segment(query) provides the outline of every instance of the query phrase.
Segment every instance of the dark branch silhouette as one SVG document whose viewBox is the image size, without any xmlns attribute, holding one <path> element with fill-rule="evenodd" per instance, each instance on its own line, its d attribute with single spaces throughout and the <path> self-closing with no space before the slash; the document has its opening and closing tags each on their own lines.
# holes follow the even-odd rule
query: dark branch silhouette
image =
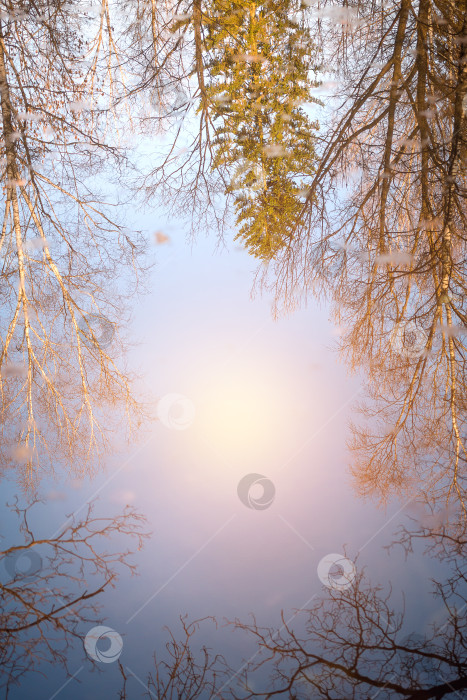
<svg viewBox="0 0 467 700">
<path fill-rule="evenodd" d="M 83 641 L 82 630 L 85 623 L 97 624 L 99 609 L 98 598 L 109 587 L 114 587 L 121 571 L 125 569 L 133 575 L 136 571 L 130 557 L 133 551 L 140 548 L 148 534 L 144 532 L 145 518 L 128 506 L 122 514 L 115 517 L 103 517 L 95 512 L 96 502 L 88 504 L 80 516 L 70 516 L 56 535 L 48 536 L 34 530 L 29 523 L 32 513 L 41 508 L 41 503 L 36 501 L 25 507 L 20 507 L 17 502 L 10 507 L 17 516 L 23 541 L 0 550 L 0 586 L 1 596 L 0 619 L 0 650 L 1 684 L 6 693 L 21 681 L 21 677 L 27 673 L 43 671 L 43 664 L 59 664 L 68 674 L 68 652 L 71 646 L 77 643 L 82 646 Z M 118 542 L 109 548 L 110 538 L 118 538 Z"/>
</svg>

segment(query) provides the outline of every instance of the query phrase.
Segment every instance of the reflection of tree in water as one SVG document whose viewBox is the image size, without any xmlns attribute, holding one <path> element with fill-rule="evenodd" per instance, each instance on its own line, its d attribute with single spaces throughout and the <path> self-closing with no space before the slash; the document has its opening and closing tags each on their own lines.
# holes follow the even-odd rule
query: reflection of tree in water
<svg viewBox="0 0 467 700">
<path fill-rule="evenodd" d="M 314 171 L 315 161 L 314 145 L 318 123 L 310 119 L 303 106 L 318 101 L 310 94 L 316 78 L 318 52 L 298 0 L 268 0 L 261 2 L 230 2 L 215 0 L 207 3 L 195 0 L 189 12 L 181 12 L 181 3 L 176 3 L 177 12 L 160 21 L 160 33 L 156 36 L 139 20 L 137 33 L 139 50 L 150 44 L 161 70 L 150 82 L 154 94 L 164 106 L 164 84 L 181 84 L 189 78 L 195 83 L 193 98 L 197 107 L 196 127 L 190 135 L 179 128 L 174 133 L 174 142 L 166 158 L 156 164 L 144 182 L 145 191 L 151 196 L 162 196 L 172 209 L 185 215 L 189 210 L 194 228 L 198 228 L 200 219 L 207 220 L 221 233 L 233 219 L 238 230 L 237 236 L 249 252 L 264 262 L 287 243 L 301 211 L 304 183 Z M 161 128 L 160 119 L 143 118 L 144 128 Z M 174 149 L 182 135 L 188 138 L 182 150 Z M 183 72 L 183 58 L 193 67 Z M 140 89 L 143 94 L 149 83 L 142 81 Z M 182 39 L 180 61 L 175 60 Z M 187 116 L 188 106 L 180 110 Z"/>
<path fill-rule="evenodd" d="M 101 55 L 106 52 L 106 97 L 117 98 L 110 24 L 98 22 L 94 37 L 86 16 L 67 3 L 2 2 L 0 21 L 0 78 L 2 215 L 0 231 L 0 289 L 3 303 L 0 315 L 0 474 L 14 467 L 22 488 L 33 492 L 41 477 L 64 468 L 82 475 L 94 469 L 99 458 L 113 450 L 115 440 L 112 430 L 117 427 L 120 435 L 135 428 L 146 414 L 131 392 L 132 377 L 118 365 L 124 341 L 119 331 L 125 318 L 125 301 L 137 288 L 143 249 L 140 238 L 122 227 L 112 214 L 106 193 L 98 190 L 96 175 L 105 183 L 112 168 L 116 174 L 124 161 L 122 151 L 106 141 L 107 112 L 97 108 L 93 99 L 102 96 L 103 83 L 98 76 Z M 68 519 L 56 535 L 41 534 L 29 524 L 36 504 L 25 509 L 15 506 L 21 538 L 0 552 L 0 658 L 2 687 L 7 696 L 28 672 L 42 672 L 47 663 L 62 667 L 69 676 L 69 653 L 76 644 L 83 648 L 83 624 L 96 623 L 99 595 L 115 583 L 122 568 L 134 573 L 127 544 L 141 546 L 144 519 L 130 508 L 115 518 L 98 516 L 89 505 L 82 516 Z M 113 536 L 118 544 L 108 545 Z M 90 63 L 83 60 L 87 50 Z"/>
<path fill-rule="evenodd" d="M 116 366 L 122 293 L 118 274 L 124 266 L 138 274 L 141 245 L 109 217 L 108 209 L 88 177 L 125 164 L 121 151 L 106 142 L 106 128 L 119 105 L 133 105 L 148 92 L 159 115 L 132 114 L 152 135 L 167 116 L 176 133 L 167 158 L 143 181 L 146 195 L 161 193 L 180 210 L 215 221 L 222 232 L 226 218 L 214 205 L 220 192 L 232 203 L 245 247 L 266 264 L 279 304 L 292 307 L 300 293 L 327 291 L 335 301 L 335 319 L 342 329 L 341 350 L 352 368 L 365 367 L 370 378 L 367 404 L 360 406 L 369 423 L 354 427 L 354 472 L 360 492 L 382 496 L 409 491 L 430 503 L 465 501 L 466 423 L 465 328 L 466 324 L 465 205 L 467 2 L 402 0 L 394 5 L 325 3 L 306 17 L 300 2 L 231 3 L 195 0 L 190 8 L 136 0 L 125 5 L 125 30 L 116 38 L 108 2 L 97 6 L 88 66 L 82 60 L 81 15 L 64 3 L 8 4 L 0 20 L 0 77 L 4 202 L 0 240 L 2 308 L 0 363 L 2 402 L 1 468 L 16 462 L 21 481 L 28 488 L 56 461 L 83 472 L 111 446 L 111 416 L 131 426 L 143 417 L 142 407 L 132 398 L 130 377 Z M 236 622 L 273 659 L 272 689 L 248 697 L 283 693 L 292 697 L 356 698 L 378 693 L 380 697 L 440 697 L 466 688 L 465 624 L 458 612 L 466 602 L 461 558 L 465 553 L 465 531 L 442 524 L 438 532 L 426 519 L 420 532 L 401 535 L 405 547 L 421 536 L 452 573 L 434 589 L 447 609 L 447 620 L 424 635 L 408 633 L 388 597 L 359 574 L 350 586 L 336 586 L 306 614 L 306 635 L 302 638 L 285 619 L 276 631 Z M 78 633 L 75 625 L 91 599 L 110 583 L 110 561 L 95 551 L 86 535 L 74 542 L 84 523 L 71 533 L 70 547 L 91 547 L 89 561 L 105 582 L 88 595 L 59 588 L 64 576 L 61 538 L 46 542 L 53 554 L 44 568 L 29 540 L 26 568 L 21 570 L 20 546 L 4 553 L 6 612 L 1 623 L 7 684 L 24 672 L 28 654 L 45 661 L 52 654 L 66 665 L 65 649 Z M 228 668 L 205 650 L 197 661 L 189 649 L 197 625 L 184 624 L 184 640 L 170 640 L 168 665 L 159 667 L 148 688 L 164 697 L 229 694 Z M 318 139 L 316 128 L 299 104 L 312 99 L 310 72 L 321 54 L 337 69 L 341 102 L 329 131 Z M 173 151 L 192 102 L 187 93 L 190 80 L 196 83 L 198 129 L 185 150 Z M 52 586 L 65 602 L 54 610 L 48 609 L 42 586 Z M 109 531 L 134 532 L 131 518 L 109 522 Z M 268 666 L 260 654 L 239 677 Z M 135 81 L 126 87 L 120 66 L 135 68 Z M 110 97 L 110 110 L 98 111 L 91 98 Z M 344 571 L 337 566 L 329 572 L 330 581 L 341 581 Z M 84 568 L 73 578 L 79 588 L 89 576 Z M 62 647 L 47 630 L 60 630 Z M 71 604 L 77 618 L 67 616 Z"/>
<path fill-rule="evenodd" d="M 354 426 L 353 452 L 355 481 L 360 492 L 384 498 L 395 493 L 416 493 L 421 484 L 433 499 L 464 501 L 466 413 L 465 340 L 467 285 L 465 279 L 465 163 L 467 124 L 465 109 L 466 12 L 464 2 L 403 0 L 389 7 L 383 4 L 323 2 L 308 10 L 301 4 L 268 2 L 228 5 L 217 2 L 193 3 L 193 10 L 173 18 L 173 42 L 162 27 L 160 44 L 166 65 L 161 69 L 175 80 L 182 64 L 174 64 L 176 37 L 184 37 L 183 49 L 193 60 L 193 78 L 197 86 L 199 127 L 182 160 L 169 158 L 144 182 L 152 195 L 160 188 L 169 195 L 181 183 L 175 206 L 189 209 L 194 214 L 211 212 L 220 229 L 225 220 L 213 203 L 220 189 L 234 197 L 242 241 L 251 252 L 265 262 L 263 283 L 276 292 L 277 309 L 291 309 L 308 292 L 333 296 L 335 321 L 342 330 L 341 349 L 351 368 L 364 367 L 370 378 L 368 402 L 362 409 L 369 422 Z M 310 101 L 313 83 L 304 67 L 309 59 L 333 71 L 337 109 L 330 110 L 331 120 L 318 134 L 300 109 L 299 100 Z M 242 169 L 245 160 L 262 169 L 265 187 L 258 189 L 253 167 Z"/>
<path fill-rule="evenodd" d="M 55 535 L 47 536 L 31 527 L 30 522 L 41 505 L 36 502 L 23 509 L 16 504 L 10 509 L 17 515 L 22 542 L 16 542 L 0 551 L 0 578 L 1 598 L 0 621 L 0 648 L 1 684 L 6 693 L 17 685 L 26 673 L 43 671 L 43 664 L 60 664 L 69 675 L 69 652 L 74 645 L 82 646 L 83 630 L 89 624 L 95 624 L 99 611 L 98 597 L 109 587 L 114 587 L 122 570 L 126 569 L 133 574 L 136 570 L 130 559 L 131 550 L 140 548 L 146 535 L 143 530 L 145 519 L 130 508 L 116 518 L 105 517 L 95 512 L 96 503 L 88 504 L 82 516 L 69 518 Z M 119 544 L 109 548 L 109 538 L 116 538 Z"/>
<path fill-rule="evenodd" d="M 352 22 L 333 21 L 332 8 L 325 2 L 314 35 L 336 71 L 338 107 L 323 141 L 302 218 L 286 248 L 277 255 L 263 283 L 274 286 L 278 307 L 290 308 L 307 291 L 332 295 L 336 322 L 342 330 L 340 347 L 351 368 L 363 367 L 369 376 L 368 402 L 362 409 L 367 422 L 354 426 L 354 473 L 359 491 L 384 498 L 394 493 L 415 492 L 420 487 L 435 500 L 465 500 L 466 478 L 466 301 L 466 174 L 464 164 L 467 139 L 467 121 L 464 107 L 467 85 L 465 72 L 467 15 L 465 3 L 402 0 L 389 8 L 361 2 L 352 4 Z"/>
<path fill-rule="evenodd" d="M 211 618 L 190 623 L 182 617 L 182 635 L 170 632 L 165 654 L 156 653 L 154 670 L 149 673 L 148 691 L 158 697 L 182 697 L 187 700 L 207 697 L 234 698 L 275 697 L 338 699 L 371 697 L 377 690 L 383 698 L 440 698 L 467 690 L 467 624 L 464 612 L 467 602 L 466 558 L 467 532 L 461 521 L 452 520 L 448 529 L 445 516 L 418 507 L 417 514 L 424 523 L 402 528 L 392 546 L 399 545 L 409 554 L 420 540 L 426 544 L 426 553 L 444 564 L 447 572 L 445 580 L 434 580 L 434 595 L 442 602 L 443 616 L 422 632 L 407 629 L 406 610 L 395 608 L 391 600 L 399 594 L 396 580 L 393 588 L 374 584 L 360 570 L 349 586 L 327 586 L 311 606 L 287 616 L 283 613 L 279 627 L 262 628 L 253 616 L 250 622 L 234 621 L 229 625 L 254 644 L 252 656 L 236 668 L 221 655 L 203 645 L 200 636 Z M 53 658 L 69 673 L 67 663 L 69 651 L 75 642 L 82 643 L 85 625 L 97 624 L 97 597 L 110 585 L 115 585 L 118 565 L 134 570 L 126 552 L 103 550 L 104 538 L 117 534 L 132 538 L 141 546 L 143 519 L 131 510 L 116 518 L 100 518 L 89 508 L 83 517 L 67 522 L 56 536 L 43 538 L 28 525 L 31 507 L 23 511 L 16 507 L 25 541 L 3 549 L 0 560 L 3 605 L 0 624 L 3 685 L 13 687 L 25 673 L 38 669 Z M 132 674 L 123 662 L 119 662 L 122 678 L 121 698 L 132 698 Z M 20 561 L 29 551 L 38 556 Z M 427 523 L 439 521 L 434 529 Z"/>
<path fill-rule="evenodd" d="M 80 37 L 80 16 L 64 3 L 9 5 L 0 22 L 0 67 L 3 180 L 4 189 L 2 226 L 0 238 L 2 307 L 0 336 L 1 424 L 0 467 L 2 471 L 14 464 L 23 486 L 31 488 L 42 474 L 64 464 L 81 474 L 92 467 L 94 458 L 113 447 L 110 430 L 114 423 L 131 425 L 139 421 L 143 411 L 130 393 L 130 377 L 120 370 L 115 361 L 121 342 L 115 334 L 116 322 L 121 322 L 124 296 L 124 269 L 137 273 L 140 243 L 109 218 L 109 208 L 90 179 L 112 164 L 116 168 L 122 161 L 117 149 L 106 144 L 101 115 L 89 99 L 95 78 L 96 64 L 84 72 L 80 55 L 87 48 Z M 102 46 L 99 42 L 94 47 L 96 62 Z"/>
<path fill-rule="evenodd" d="M 467 622 L 464 612 L 467 605 L 467 532 L 463 523 L 446 530 L 446 520 L 439 528 L 420 527 L 415 521 L 412 528 L 403 527 L 392 546 L 401 545 L 408 554 L 420 538 L 426 543 L 426 553 L 445 564 L 448 576 L 442 581 L 433 581 L 433 594 L 442 603 L 443 615 L 430 625 L 426 624 L 424 632 L 407 629 L 407 609 L 394 607 L 392 600 L 400 594 L 396 580 L 387 586 L 375 585 L 360 571 L 350 586 L 335 588 L 328 586 L 326 592 L 308 608 L 299 610 L 288 616 L 282 613 L 280 625 L 267 628 L 260 626 L 254 617 L 248 622 L 234 620 L 230 624 L 237 633 L 246 635 L 245 640 L 254 643 L 251 657 L 236 668 L 203 647 L 196 636 L 200 620 L 189 626 L 184 619 L 182 637 L 171 636 L 166 659 L 155 657 L 157 685 L 153 679 L 148 687 L 161 697 L 177 697 L 177 691 L 184 683 L 191 689 L 186 698 L 204 697 L 202 693 L 221 698 L 261 698 L 284 697 L 305 700 L 309 698 L 331 700 L 372 698 L 377 696 L 387 700 L 394 698 L 433 699 L 448 697 L 463 697 L 467 691 Z"/>
</svg>

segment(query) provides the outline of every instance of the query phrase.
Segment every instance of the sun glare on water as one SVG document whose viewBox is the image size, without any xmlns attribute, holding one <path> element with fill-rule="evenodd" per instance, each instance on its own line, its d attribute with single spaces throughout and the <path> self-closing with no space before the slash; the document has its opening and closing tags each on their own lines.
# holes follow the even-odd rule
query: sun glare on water
<svg viewBox="0 0 467 700">
<path fill-rule="evenodd" d="M 243 368 L 230 374 L 204 388 L 197 409 L 195 428 L 197 439 L 204 443 L 226 466 L 243 465 L 239 468 L 244 471 L 244 465 L 270 463 L 273 455 L 283 445 L 291 428 L 290 421 L 290 407 L 291 399 L 281 382 L 270 376 L 268 371 L 247 371 Z"/>
</svg>

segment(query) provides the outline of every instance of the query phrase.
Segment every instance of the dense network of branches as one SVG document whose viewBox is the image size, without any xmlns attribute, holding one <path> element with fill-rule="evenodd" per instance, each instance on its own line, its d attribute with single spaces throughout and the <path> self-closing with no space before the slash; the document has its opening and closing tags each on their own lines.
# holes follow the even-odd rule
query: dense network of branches
<svg viewBox="0 0 467 700">
<path fill-rule="evenodd" d="M 280 252 L 270 270 L 269 282 L 276 290 L 278 306 L 292 307 L 302 294 L 328 292 L 334 301 L 334 316 L 341 330 L 341 350 L 352 368 L 365 367 L 370 381 L 369 400 L 363 408 L 368 424 L 354 426 L 355 473 L 360 491 L 379 495 L 422 488 L 436 498 L 465 500 L 466 422 L 465 328 L 466 324 L 466 236 L 466 176 L 467 6 L 465 2 L 403 0 L 392 4 L 373 2 L 336 3 L 322 2 L 313 6 L 315 34 L 335 77 L 329 123 L 322 131 L 317 166 L 299 224 L 287 248 Z"/>
<path fill-rule="evenodd" d="M 463 697 L 467 689 L 467 626 L 464 613 L 467 597 L 465 554 L 467 542 L 465 524 L 460 511 L 450 522 L 446 510 L 436 511 L 419 503 L 416 518 L 412 517 L 409 526 L 402 526 L 390 548 L 402 546 L 408 556 L 419 541 L 426 544 L 425 555 L 437 559 L 445 568 L 445 579 L 433 580 L 433 594 L 443 611 L 435 621 L 416 632 L 407 625 L 408 609 L 394 602 L 401 597 L 397 582 L 388 585 L 374 584 L 361 569 L 350 586 L 324 589 L 311 606 L 286 614 L 282 611 L 279 625 L 267 627 L 261 626 L 253 614 L 248 622 L 238 619 L 224 623 L 254 651 L 236 667 L 214 652 L 200 645 L 199 621 L 189 624 L 182 618 L 183 634 L 179 637 L 170 632 L 167 659 L 155 658 L 156 684 L 152 674 L 147 687 L 159 697 L 178 698 L 177 691 L 189 700 L 208 696 L 234 700 L 281 697 L 302 700 L 313 698 L 327 700 L 366 700 L 377 696 L 383 699 L 439 700 L 445 697 Z M 125 683 L 125 694 L 131 687 Z"/>
<path fill-rule="evenodd" d="M 134 575 L 135 567 L 130 558 L 132 552 L 141 547 L 146 534 L 143 529 L 145 519 L 131 508 L 116 517 L 104 517 L 96 513 L 96 502 L 88 504 L 81 515 L 70 516 L 53 535 L 30 524 L 43 504 L 35 502 L 23 508 L 16 502 L 10 506 L 10 513 L 17 516 L 20 539 L 7 545 L 3 542 L 0 554 L 1 577 L 0 588 L 0 684 L 7 696 L 10 689 L 19 684 L 25 673 L 39 671 L 44 663 L 58 664 L 68 673 L 69 650 L 77 645 L 81 648 L 83 625 L 97 624 L 99 617 L 99 597 L 109 587 L 115 587 L 120 572 L 125 569 Z M 111 549 L 108 544 L 109 538 L 117 538 Z"/>
<path fill-rule="evenodd" d="M 114 78 L 110 65 L 112 38 L 106 31 L 107 8 L 104 2 L 94 35 L 92 21 L 67 2 L 17 2 L 4 5 L 0 21 L 1 175 L 4 195 L 0 251 L 2 300 L 0 338 L 1 414 L 0 469 L 15 465 L 23 485 L 31 489 L 40 474 L 61 463 L 82 474 L 93 466 L 95 456 L 112 447 L 111 424 L 138 423 L 143 412 L 131 393 L 129 375 L 115 364 L 124 297 L 135 289 L 142 247 L 139 239 L 113 220 L 105 192 L 99 195 L 97 175 L 104 179 L 112 166 L 116 172 L 123 163 L 123 153 L 106 138 L 106 111 L 97 101 L 114 96 Z"/>
<path fill-rule="evenodd" d="M 233 625 L 254 639 L 260 653 L 239 672 L 203 648 L 197 657 L 189 646 L 198 625 L 183 621 L 184 640 L 170 639 L 168 661 L 158 661 L 147 690 L 159 697 L 296 697 L 349 698 L 378 697 L 437 698 L 467 688 L 466 627 L 455 606 L 466 604 L 464 571 L 466 506 L 466 327 L 467 0 L 271 0 L 242 2 L 219 0 L 98 0 L 92 7 L 67 0 L 0 1 L 0 178 L 3 190 L 0 241 L 0 471 L 13 467 L 26 489 L 57 464 L 82 474 L 112 447 L 112 428 L 138 425 L 146 413 L 132 393 L 132 377 L 122 364 L 124 301 L 136 289 L 144 264 L 142 238 L 122 225 L 117 191 L 161 201 L 190 217 L 194 229 L 206 220 L 221 234 L 233 224 L 237 238 L 262 265 L 259 282 L 274 290 L 277 311 L 291 308 L 310 293 L 329 296 L 341 334 L 340 350 L 352 369 L 363 367 L 370 377 L 367 400 L 360 406 L 365 422 L 353 425 L 353 471 L 360 493 L 381 496 L 410 491 L 431 504 L 456 500 L 463 511 L 456 528 L 402 534 L 402 543 L 409 551 L 416 538 L 426 538 L 452 573 L 434 588 L 446 608 L 446 619 L 423 639 L 402 638 L 403 612 L 393 611 L 388 593 L 368 583 L 362 572 L 346 591 L 332 591 L 305 612 L 305 629 L 300 633 L 284 618 L 278 631 L 236 621 Z M 78 618 L 112 579 L 111 565 L 127 556 L 100 554 L 92 543 L 99 534 L 137 534 L 138 518 L 132 513 L 89 532 L 92 513 L 54 538 L 37 541 L 27 523 L 27 512 L 18 508 L 26 541 L 1 553 L 6 563 L 39 545 L 49 548 L 48 563 L 27 580 L 15 572 L 2 588 L 1 653 L 9 685 L 20 678 L 31 655 L 39 662 L 52 654 L 66 666 L 66 649 L 77 631 L 67 612 L 72 604 Z M 90 565 L 104 580 L 92 592 L 81 593 Z M 272 667 L 265 690 L 250 683 L 251 675 Z M 75 563 L 77 591 L 60 586 Z M 43 586 L 64 602 L 50 608 Z M 142 139 L 132 152 L 130 133 Z M 242 693 L 229 684 L 241 678 Z M 128 675 L 122 665 L 125 698 Z M 62 634 L 58 648 L 52 629 Z"/>
</svg>

